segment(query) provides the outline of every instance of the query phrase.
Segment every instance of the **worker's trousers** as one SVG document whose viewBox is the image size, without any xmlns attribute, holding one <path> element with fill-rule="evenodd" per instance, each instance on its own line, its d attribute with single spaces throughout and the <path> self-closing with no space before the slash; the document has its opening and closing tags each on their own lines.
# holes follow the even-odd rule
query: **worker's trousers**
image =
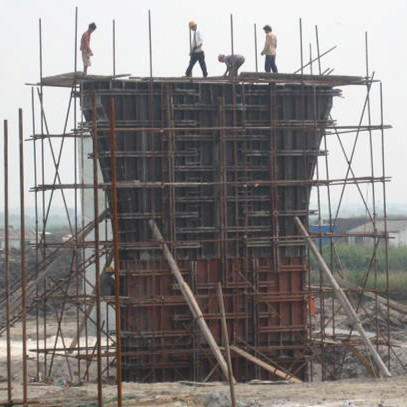
<svg viewBox="0 0 407 407">
<path fill-rule="evenodd" d="M 271 69 L 273 73 L 278 73 L 278 70 L 275 62 L 276 56 L 277 55 L 266 55 L 265 62 L 265 72 L 271 72 Z"/>
<path fill-rule="evenodd" d="M 191 53 L 189 66 L 188 67 L 186 72 L 186 76 L 188 76 L 188 77 L 192 75 L 192 69 L 198 60 L 204 77 L 207 77 L 208 75 L 207 69 L 205 61 L 205 55 L 203 51 L 199 52 Z"/>
<path fill-rule="evenodd" d="M 238 69 L 242 66 L 245 61 L 245 58 L 243 57 L 238 60 L 232 65 L 229 68 L 229 76 L 234 77 L 232 76 L 237 76 L 238 72 Z"/>
</svg>

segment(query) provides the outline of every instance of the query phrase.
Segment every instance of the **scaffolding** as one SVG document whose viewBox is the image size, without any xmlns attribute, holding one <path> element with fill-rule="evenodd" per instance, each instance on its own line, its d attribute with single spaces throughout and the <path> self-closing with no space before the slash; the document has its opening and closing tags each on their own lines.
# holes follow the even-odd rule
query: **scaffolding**
<svg viewBox="0 0 407 407">
<path fill-rule="evenodd" d="M 393 354 L 390 327 L 390 309 L 403 307 L 389 299 L 388 234 L 386 226 L 386 176 L 384 154 L 384 130 L 382 85 L 367 68 L 366 77 L 330 75 L 330 71 L 312 74 L 312 62 L 320 62 L 319 57 L 302 66 L 297 74 L 265 74 L 249 71 L 232 78 L 140 78 L 119 75 L 103 76 L 72 73 L 42 78 L 32 89 L 32 134 L 29 141 L 33 146 L 36 234 L 34 270 L 25 270 L 25 245 L 21 244 L 21 279 L 11 286 L 7 244 L 5 286 L 0 299 L 6 323 L 0 327 L 9 345 L 12 325 L 22 322 L 23 360 L 23 402 L 28 401 L 28 376 L 42 382 L 51 379 L 55 368 L 64 369 L 71 383 L 97 379 L 99 402 L 102 406 L 102 381 L 115 377 L 120 405 L 122 379 L 143 382 L 190 380 L 196 381 L 221 380 L 226 376 L 201 331 L 199 320 L 204 320 L 216 344 L 221 345 L 221 318 L 216 290 L 221 283 L 234 378 L 238 381 L 284 378 L 294 381 L 341 378 L 350 355 L 376 378 L 381 374 L 360 336 L 353 334 L 354 324 L 345 332 L 336 328 L 340 307 L 317 264 L 317 282 L 313 281 L 307 242 L 296 224 L 296 217 L 308 228 L 311 192 L 317 195 L 316 215 L 319 232 L 310 234 L 323 252 L 322 239 L 329 239 L 329 267 L 357 310 L 365 312 L 375 331 L 371 342 L 390 368 Z M 370 265 L 360 285 L 346 282 L 336 250 L 336 239 L 348 236 L 335 231 L 341 205 L 349 185 L 355 185 L 374 231 L 357 235 L 373 240 Z M 367 89 L 358 124 L 338 124 L 331 116 L 331 106 L 346 86 Z M 61 133 L 48 129 L 44 97 L 46 87 L 69 89 L 68 109 Z M 50 241 L 47 232 L 55 195 L 61 195 L 71 236 L 62 243 Z M 330 138 L 337 139 L 347 164 L 344 178 L 330 178 L 328 147 Z M 370 173 L 358 176 L 354 167 L 354 151 L 361 137 L 368 138 Z M 378 276 L 377 251 L 384 246 L 387 290 L 366 287 L 369 275 Z M 180 282 L 174 278 L 169 255 L 202 310 L 201 316 L 191 313 Z M 65 179 L 59 171 L 68 143 L 73 147 L 73 177 Z M 24 203 L 24 160 L 22 114 L 20 110 L 20 189 Z M 379 121 L 375 125 L 371 112 L 371 91 L 375 85 L 379 93 Z M 8 404 L 18 404 L 11 391 L 11 351 L 8 347 Z M 27 320 L 35 324 L 35 346 L 27 350 Z M 328 231 L 322 231 L 322 200 L 328 203 Z M 377 228 L 379 188 L 385 227 L 383 231 Z M 381 172 L 377 173 L 373 137 L 378 137 Z M 8 186 L 5 182 L 5 230 L 8 234 Z M 342 189 L 336 207 L 330 194 L 334 187 Z M 353 147 L 349 155 L 341 140 L 353 137 Z M 366 184 L 372 192 L 372 202 L 368 202 L 361 189 Z M 73 322 L 76 334 L 68 339 L 64 329 Z M 24 243 L 24 208 L 21 204 L 21 239 Z M 5 125 L 5 165 L 7 169 L 7 121 Z M 27 362 L 27 351 L 35 353 L 35 360 Z M 68 265 L 64 274 L 57 273 L 63 263 Z M 315 301 L 318 305 L 317 317 L 311 312 Z M 73 198 L 73 214 L 69 211 L 69 196 Z M 378 316 L 380 307 L 385 308 L 385 319 Z M 365 297 L 372 299 L 370 311 L 366 306 Z"/>
</svg>

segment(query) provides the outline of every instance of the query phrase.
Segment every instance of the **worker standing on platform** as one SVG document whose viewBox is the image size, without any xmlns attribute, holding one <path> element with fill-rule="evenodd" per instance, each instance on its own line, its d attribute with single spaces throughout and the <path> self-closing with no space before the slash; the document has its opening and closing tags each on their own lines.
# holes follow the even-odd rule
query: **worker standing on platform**
<svg viewBox="0 0 407 407">
<path fill-rule="evenodd" d="M 266 35 L 266 39 L 264 48 L 260 55 L 265 55 L 266 59 L 265 60 L 265 72 L 269 72 L 272 70 L 273 73 L 279 73 L 275 62 L 276 58 L 277 39 L 276 35 L 272 33 L 272 29 L 270 25 L 265 25 L 263 29 Z"/>
<path fill-rule="evenodd" d="M 80 49 L 82 53 L 82 56 L 84 68 L 84 73 L 86 76 L 87 72 L 87 67 L 91 66 L 91 62 L 90 57 L 94 55 L 90 47 L 90 41 L 91 35 L 96 29 L 96 24 L 92 22 L 92 23 L 89 24 L 88 29 L 82 36 Z"/>
<path fill-rule="evenodd" d="M 190 60 L 189 65 L 186 71 L 186 76 L 191 77 L 193 68 L 198 60 L 204 77 L 208 77 L 207 69 L 205 61 L 205 55 L 202 49 L 203 41 L 203 37 L 201 33 L 197 29 L 197 24 L 193 21 L 189 21 L 189 28 L 191 33 L 192 33 L 190 45 Z"/>
<path fill-rule="evenodd" d="M 244 56 L 236 54 L 230 55 L 225 56 L 224 54 L 219 54 L 218 57 L 219 62 L 221 62 L 225 63 L 227 68 L 225 74 L 224 72 L 224 76 L 228 75 L 232 77 L 237 75 L 238 69 L 242 66 L 245 61 L 245 60 Z"/>
</svg>

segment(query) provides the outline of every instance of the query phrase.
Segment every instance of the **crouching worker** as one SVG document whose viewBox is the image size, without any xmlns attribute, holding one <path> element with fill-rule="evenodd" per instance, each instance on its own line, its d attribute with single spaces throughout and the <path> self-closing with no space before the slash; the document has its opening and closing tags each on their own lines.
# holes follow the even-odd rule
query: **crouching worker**
<svg viewBox="0 0 407 407">
<path fill-rule="evenodd" d="M 236 54 L 232 55 L 229 55 L 225 56 L 224 54 L 220 54 L 218 57 L 219 62 L 225 63 L 227 68 L 225 74 L 224 72 L 224 76 L 237 76 L 238 70 L 243 64 L 245 60 L 244 56 Z"/>
</svg>

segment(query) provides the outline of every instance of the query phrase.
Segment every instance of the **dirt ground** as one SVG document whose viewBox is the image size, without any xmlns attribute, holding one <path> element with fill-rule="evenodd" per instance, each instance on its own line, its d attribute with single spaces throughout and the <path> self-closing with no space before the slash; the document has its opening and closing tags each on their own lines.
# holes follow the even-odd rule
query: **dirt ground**
<svg viewBox="0 0 407 407">
<path fill-rule="evenodd" d="M 399 376 L 386 379 L 343 380 L 332 382 L 296 384 L 264 385 L 238 384 L 236 390 L 237 397 L 241 407 L 341 407 L 349 406 L 372 407 L 407 407 L 407 376 Z M 185 385 L 177 383 L 139 384 L 133 383 L 123 383 L 123 395 L 126 400 L 123 406 L 160 406 L 173 407 L 200 406 L 223 407 L 230 406 L 229 389 L 225 384 L 215 383 L 202 387 Z M 69 407 L 91 405 L 97 401 L 97 384 L 88 384 L 77 387 L 66 387 L 51 385 L 37 385 L 29 385 L 29 400 L 38 400 L 41 405 L 53 405 L 57 404 Z M 107 385 L 103 387 L 103 396 L 107 406 L 112 407 L 117 405 L 114 401 L 117 394 L 116 386 Z M 20 383 L 14 383 L 14 398 L 18 399 L 22 397 Z M 3 383 L 0 392 L 0 400 L 6 400 L 7 394 Z"/>
<path fill-rule="evenodd" d="M 240 407 L 402 407 L 407 407 L 407 379 L 406 370 L 393 363 L 393 377 L 384 379 L 373 379 L 366 377 L 367 373 L 359 363 L 349 364 L 349 376 L 358 376 L 354 379 L 296 384 L 288 384 L 280 382 L 265 384 L 237 384 L 236 392 Z M 192 407 L 226 407 L 231 406 L 228 386 L 222 383 L 211 383 L 196 385 L 177 383 L 163 383 L 151 384 L 123 383 L 123 407 L 135 406 Z M 66 407 L 97 406 L 97 386 L 94 382 L 76 385 L 69 385 L 69 376 L 65 357 L 60 357 L 53 360 L 52 382 L 47 384 L 34 380 L 30 373 L 35 371 L 36 354 L 29 351 L 28 367 L 30 382 L 28 386 L 28 398 L 32 401 L 37 401 L 40 406 Z M 21 375 L 22 369 L 22 344 L 21 327 L 18 323 L 12 330 L 12 355 L 13 399 L 22 399 Z M 407 365 L 407 347 L 406 316 L 393 315 L 391 319 L 393 326 L 393 339 L 397 342 L 396 351 L 405 366 Z M 67 320 L 63 325 L 64 333 L 64 341 L 60 338 L 56 343 L 56 325 L 50 320 L 47 325 L 49 334 L 46 345 L 52 347 L 55 342 L 59 348 L 69 344 L 77 325 Z M 6 341 L 3 335 L 0 339 L 0 404 L 7 400 L 6 365 Z M 105 407 L 116 407 L 117 386 L 105 383 L 102 390 Z M 35 331 L 35 323 L 29 319 L 27 329 L 27 349 L 36 348 Z M 75 376 L 76 360 L 72 359 L 71 371 Z M 90 376 L 96 378 L 94 369 Z M 346 326 L 344 318 L 343 328 Z M 90 338 L 90 345 L 94 339 Z"/>
</svg>

